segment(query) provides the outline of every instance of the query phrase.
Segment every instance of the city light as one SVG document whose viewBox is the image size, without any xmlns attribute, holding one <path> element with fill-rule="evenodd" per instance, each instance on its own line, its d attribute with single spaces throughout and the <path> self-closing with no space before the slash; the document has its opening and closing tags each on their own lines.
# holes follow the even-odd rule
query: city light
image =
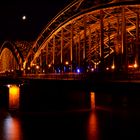
<svg viewBox="0 0 140 140">
<path fill-rule="evenodd" d="M 109 70 L 109 67 L 107 67 L 106 70 Z"/>
<path fill-rule="evenodd" d="M 137 68 L 138 66 L 136 62 L 134 65 L 134 68 Z"/>
<path fill-rule="evenodd" d="M 36 69 L 39 69 L 39 66 L 37 64 Z"/>
<path fill-rule="evenodd" d="M 134 64 L 130 64 L 129 63 L 128 68 L 136 68 L 134 69 L 138 68 L 138 64 L 136 63 Z"/>
<path fill-rule="evenodd" d="M 67 65 L 70 63 L 67 61 L 64 63 Z"/>
<path fill-rule="evenodd" d="M 94 70 L 94 68 L 91 68 L 92 73 Z"/>
<path fill-rule="evenodd" d="M 80 73 L 80 69 L 77 69 L 77 73 Z"/>
<path fill-rule="evenodd" d="M 22 16 L 22 20 L 26 20 L 26 16 L 24 16 L 26 15 Z"/>
<path fill-rule="evenodd" d="M 115 69 L 115 65 L 113 65 L 112 64 L 111 69 Z"/>
<path fill-rule="evenodd" d="M 30 67 L 26 68 L 29 70 L 30 70 Z"/>
<path fill-rule="evenodd" d="M 49 64 L 48 66 L 50 69 L 51 65 L 51 64 Z"/>
</svg>

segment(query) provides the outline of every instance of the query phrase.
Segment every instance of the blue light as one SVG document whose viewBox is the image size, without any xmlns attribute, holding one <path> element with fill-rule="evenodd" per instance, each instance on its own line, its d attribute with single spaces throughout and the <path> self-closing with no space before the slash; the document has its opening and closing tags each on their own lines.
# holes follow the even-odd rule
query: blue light
<svg viewBox="0 0 140 140">
<path fill-rule="evenodd" d="M 77 69 L 77 73 L 80 73 L 80 69 Z"/>
<path fill-rule="evenodd" d="M 61 71 L 59 68 L 58 70 L 59 74 Z"/>
<path fill-rule="evenodd" d="M 64 73 L 66 71 L 66 67 L 64 65 Z"/>
</svg>

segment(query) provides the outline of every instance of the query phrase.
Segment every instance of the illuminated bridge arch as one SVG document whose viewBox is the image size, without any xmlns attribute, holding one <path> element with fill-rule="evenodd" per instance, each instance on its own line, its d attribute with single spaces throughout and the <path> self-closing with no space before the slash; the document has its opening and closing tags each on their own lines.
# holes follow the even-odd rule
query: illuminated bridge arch
<svg viewBox="0 0 140 140">
<path fill-rule="evenodd" d="M 104 1 L 84 0 L 76 0 L 69 5 L 63 10 L 50 22 L 39 36 L 34 44 L 27 57 L 25 61 L 26 66 L 33 67 L 37 65 L 41 72 L 49 71 L 52 72 L 57 71 L 58 66 L 61 70 L 65 71 L 67 66 L 69 71 L 76 71 L 76 68 L 82 68 L 85 70 L 97 69 L 98 67 L 112 69 L 116 68 L 121 69 L 120 67 L 127 69 L 129 65 L 129 67 L 137 67 L 139 62 L 139 35 L 140 37 L 139 28 L 140 22 L 139 18 L 140 12 L 140 4 L 138 0 L 117 0 L 113 1 L 109 0 L 104 2 L 105 4 L 100 3 Z"/>
<path fill-rule="evenodd" d="M 24 59 L 23 61 L 23 57 L 21 53 L 17 47 L 13 42 L 5 41 L 2 45 L 0 49 L 0 72 L 2 73 L 9 72 L 13 72 L 15 70 L 21 70 L 23 63 Z"/>
</svg>

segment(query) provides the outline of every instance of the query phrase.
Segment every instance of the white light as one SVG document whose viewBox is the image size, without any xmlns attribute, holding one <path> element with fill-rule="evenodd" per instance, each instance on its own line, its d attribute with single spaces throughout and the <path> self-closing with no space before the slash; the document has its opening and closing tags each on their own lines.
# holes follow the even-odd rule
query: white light
<svg viewBox="0 0 140 140">
<path fill-rule="evenodd" d="M 107 70 L 109 70 L 108 66 L 106 69 Z"/>
<path fill-rule="evenodd" d="M 94 68 L 91 68 L 92 73 L 94 70 Z"/>
<path fill-rule="evenodd" d="M 26 15 L 22 16 L 22 20 L 26 20 L 26 16 L 24 16 Z"/>
<path fill-rule="evenodd" d="M 9 89 L 11 85 L 8 84 L 7 86 Z"/>
<path fill-rule="evenodd" d="M 28 67 L 28 70 L 30 70 L 30 67 Z"/>
<path fill-rule="evenodd" d="M 39 69 L 39 66 L 37 64 L 36 69 Z"/>
<path fill-rule="evenodd" d="M 77 73 L 80 73 L 80 69 L 77 69 Z"/>
</svg>

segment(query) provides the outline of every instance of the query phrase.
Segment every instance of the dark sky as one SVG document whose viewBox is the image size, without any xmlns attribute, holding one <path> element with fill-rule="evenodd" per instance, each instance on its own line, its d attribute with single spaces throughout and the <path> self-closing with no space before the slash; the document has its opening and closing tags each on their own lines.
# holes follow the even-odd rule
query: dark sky
<svg viewBox="0 0 140 140">
<path fill-rule="evenodd" d="M 31 41 L 36 39 L 39 34 L 44 28 L 51 19 L 61 10 L 73 0 L 0 0 L 0 42 L 2 42 L 5 40 L 24 40 Z M 27 18 L 26 20 L 22 20 L 22 16 L 26 14 Z"/>
</svg>

